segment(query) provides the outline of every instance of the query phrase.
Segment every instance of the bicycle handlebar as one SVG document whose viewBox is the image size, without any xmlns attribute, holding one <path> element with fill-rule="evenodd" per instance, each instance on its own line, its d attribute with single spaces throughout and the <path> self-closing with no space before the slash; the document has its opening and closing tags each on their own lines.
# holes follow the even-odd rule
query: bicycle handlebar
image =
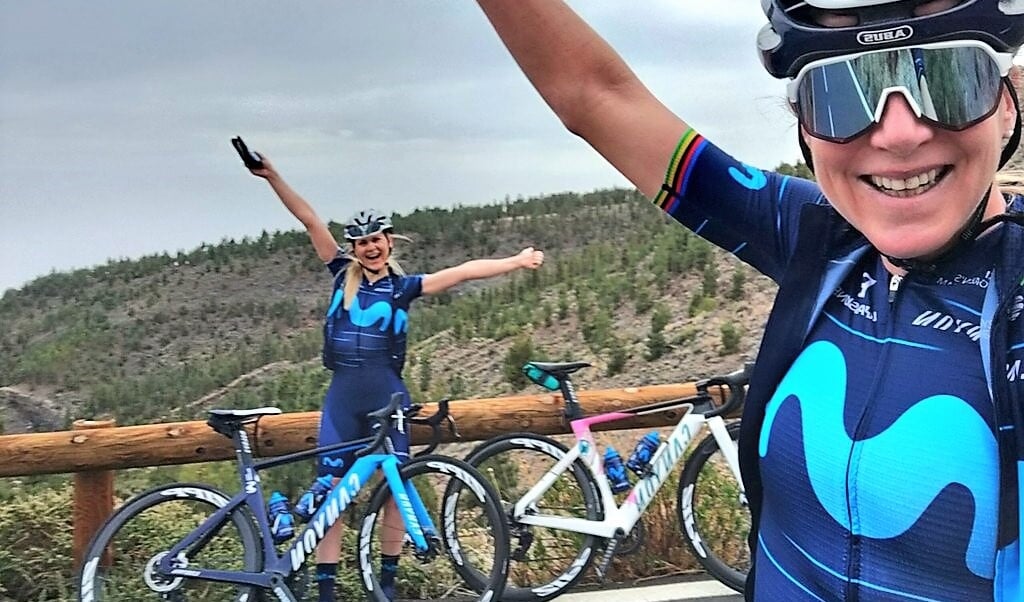
<svg viewBox="0 0 1024 602">
<path fill-rule="evenodd" d="M 396 418 L 399 423 L 400 430 L 405 428 L 404 422 L 429 426 L 432 432 L 430 442 L 426 449 L 415 455 L 420 455 L 432 452 L 441 441 L 440 424 L 446 420 L 449 430 L 455 439 L 461 439 L 454 420 L 449 414 L 449 399 L 441 399 L 438 404 L 438 410 L 430 416 L 418 418 L 414 416 L 422 409 L 423 405 L 415 404 L 405 411 L 400 407 L 404 394 L 396 392 L 392 396 L 388 406 L 370 413 L 366 416 L 377 423 L 377 430 L 371 442 L 365 447 L 355 452 L 356 458 L 368 455 L 384 445 L 389 453 L 394 452 L 386 438 Z"/>
<path fill-rule="evenodd" d="M 410 408 L 410 422 L 414 424 L 426 425 L 430 427 L 432 432 L 430 442 L 424 450 L 417 452 L 416 456 L 428 454 L 432 452 L 440 442 L 441 438 L 440 428 L 441 422 L 446 422 L 448 427 L 449 431 L 455 439 L 461 439 L 461 435 L 458 431 L 454 418 L 449 414 L 449 399 L 445 398 L 438 401 L 438 408 L 436 412 L 430 416 L 426 417 L 414 417 L 417 412 L 422 409 L 422 405 L 417 404 Z"/>
<path fill-rule="evenodd" d="M 725 398 L 725 403 L 719 407 L 705 413 L 706 417 L 723 415 L 727 416 L 742 406 L 745 400 L 745 388 L 749 381 L 749 376 L 754 364 L 748 361 L 743 368 L 723 376 L 711 377 L 697 383 L 698 392 L 707 395 L 708 388 L 713 386 L 724 387 L 728 388 L 728 394 Z"/>
</svg>

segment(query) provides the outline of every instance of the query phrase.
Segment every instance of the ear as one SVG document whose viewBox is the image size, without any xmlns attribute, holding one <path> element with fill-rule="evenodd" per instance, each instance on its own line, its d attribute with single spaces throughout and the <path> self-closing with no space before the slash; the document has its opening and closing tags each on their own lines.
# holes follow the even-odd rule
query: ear
<svg viewBox="0 0 1024 602">
<path fill-rule="evenodd" d="M 1012 131 L 1015 125 L 1019 109 L 1017 100 L 1019 97 L 1019 92 L 1024 84 L 1024 72 L 1019 66 L 1013 65 L 1004 80 L 1007 88 L 1003 90 L 1001 107 L 1002 113 L 1002 121 L 1003 131 Z"/>
</svg>

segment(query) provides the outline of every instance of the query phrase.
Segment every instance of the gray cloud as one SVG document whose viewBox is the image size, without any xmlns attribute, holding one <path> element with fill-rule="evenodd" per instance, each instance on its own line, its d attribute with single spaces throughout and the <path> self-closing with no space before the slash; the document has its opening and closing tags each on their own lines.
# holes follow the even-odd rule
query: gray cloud
<svg viewBox="0 0 1024 602">
<path fill-rule="evenodd" d="M 117 258 L 179 249 L 296 225 L 263 183 L 245 173 L 227 142 L 237 133 L 271 157 L 293 185 L 325 215 L 340 220 L 363 204 L 405 212 L 416 207 L 489 202 L 511 196 L 629 185 L 583 142 L 566 133 L 519 71 L 473 2 L 409 0 L 330 2 L 156 0 L 152 2 L 37 0 L 0 3 L 0 221 L 6 228 L 0 247 L 0 292 L 55 269 L 85 267 Z M 798 157 L 790 118 L 781 107 L 782 86 L 761 71 L 751 41 L 761 20 L 758 7 L 745 0 L 720 0 L 711 16 L 676 1 L 651 0 L 640 5 L 613 0 L 573 2 L 664 102 L 726 150 L 753 164 L 769 166 Z"/>
</svg>

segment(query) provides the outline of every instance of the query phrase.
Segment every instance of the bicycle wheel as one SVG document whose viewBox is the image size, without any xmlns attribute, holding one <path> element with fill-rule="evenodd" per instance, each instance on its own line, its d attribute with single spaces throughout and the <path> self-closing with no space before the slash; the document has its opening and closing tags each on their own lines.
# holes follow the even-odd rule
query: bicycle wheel
<svg viewBox="0 0 1024 602">
<path fill-rule="evenodd" d="M 508 568 L 508 534 L 497 492 L 487 480 L 468 464 L 457 459 L 436 455 L 419 456 L 400 468 L 402 480 L 412 485 L 422 501 L 436 532 L 424 534 L 433 544 L 433 553 L 418 553 L 403 528 L 390 527 L 384 510 L 392 498 L 391 490 L 384 481 L 374 492 L 362 522 L 359 535 L 358 560 L 363 586 L 370 600 L 380 602 L 411 600 L 489 601 L 501 599 Z M 393 597 L 388 596 L 388 588 L 381 586 L 381 556 L 388 542 L 403 542 L 394 579 Z M 462 575 L 473 575 L 469 583 Z"/>
<path fill-rule="evenodd" d="M 129 602 L 145 600 L 160 600 L 216 602 L 255 600 L 259 588 L 203 580 L 161 577 L 156 571 L 157 564 L 171 547 L 229 501 L 230 497 L 206 485 L 180 483 L 162 486 L 143 493 L 129 500 L 104 523 L 89 545 L 78 576 L 79 600 L 83 602 Z M 247 571 L 260 571 L 261 557 L 260 538 L 248 510 L 240 509 L 231 513 L 218 529 L 189 549 L 181 562 L 193 568 Z"/>
<path fill-rule="evenodd" d="M 709 436 L 702 440 L 687 461 L 680 478 L 677 499 L 677 511 L 685 540 L 698 561 L 711 575 L 732 589 L 743 592 L 751 558 L 747 542 L 751 521 L 747 502 L 714 437 Z M 737 443 L 741 424 L 735 421 L 727 426 L 733 445 Z"/>
<path fill-rule="evenodd" d="M 580 580 L 595 557 L 599 539 L 591 535 L 518 523 L 510 520 L 509 528 L 512 548 L 509 575 L 503 600 L 517 602 L 546 600 L 561 594 Z M 467 461 L 491 479 L 500 493 L 507 517 L 515 503 L 550 469 L 567 454 L 567 448 L 551 438 L 527 433 L 515 433 L 497 437 L 482 444 L 469 454 Z M 577 459 L 530 508 L 537 513 L 600 521 L 603 515 L 596 484 L 586 467 Z"/>
</svg>

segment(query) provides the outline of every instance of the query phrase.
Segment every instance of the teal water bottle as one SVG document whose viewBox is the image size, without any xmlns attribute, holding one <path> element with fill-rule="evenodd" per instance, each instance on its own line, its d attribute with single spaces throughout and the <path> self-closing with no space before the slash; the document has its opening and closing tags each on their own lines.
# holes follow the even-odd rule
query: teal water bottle
<svg viewBox="0 0 1024 602">
<path fill-rule="evenodd" d="M 613 493 L 621 493 L 628 490 L 631 486 L 626 470 L 620 455 L 613 447 L 608 446 L 604 455 L 604 467 L 610 483 Z"/>
<path fill-rule="evenodd" d="M 633 473 L 641 477 L 645 476 L 651 460 L 660 445 L 661 441 L 660 434 L 656 431 L 652 431 L 643 437 L 637 444 L 626 465 Z"/>
<path fill-rule="evenodd" d="M 295 514 L 303 521 L 308 521 L 320 506 L 333 485 L 333 477 L 330 475 L 324 475 L 317 478 L 310 487 L 300 498 L 296 504 L 294 510 Z"/>
<path fill-rule="evenodd" d="M 271 531 L 273 538 L 275 544 L 279 544 L 293 537 L 295 528 L 294 519 L 291 513 L 288 500 L 283 494 L 278 491 L 274 491 L 271 495 L 268 504 L 268 508 L 271 525 Z"/>
</svg>

